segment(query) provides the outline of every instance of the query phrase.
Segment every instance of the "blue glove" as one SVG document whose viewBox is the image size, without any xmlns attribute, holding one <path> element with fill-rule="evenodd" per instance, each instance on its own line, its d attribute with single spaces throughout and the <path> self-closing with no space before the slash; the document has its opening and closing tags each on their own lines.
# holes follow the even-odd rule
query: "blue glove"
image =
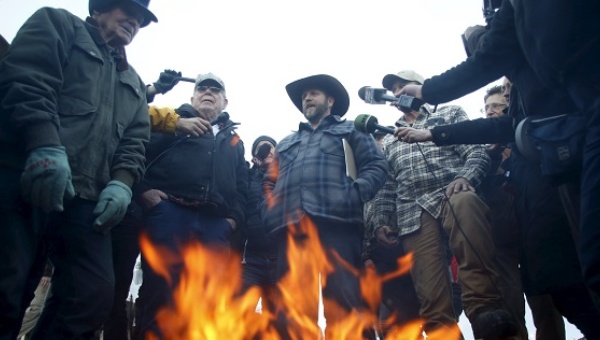
<svg viewBox="0 0 600 340">
<path fill-rule="evenodd" d="M 20 178 L 20 182 L 23 199 L 36 207 L 41 208 L 44 212 L 63 211 L 63 200 L 67 199 L 71 199 L 76 195 L 72 183 L 71 171 L 64 146 L 46 146 L 36 148 L 29 152 L 25 165 L 25 169 Z"/>
<path fill-rule="evenodd" d="M 126 214 L 128 206 L 131 202 L 132 192 L 128 186 L 121 182 L 116 180 L 111 180 L 100 194 L 99 200 L 93 212 L 96 217 L 93 226 L 95 230 L 103 234 L 107 234 L 109 230 L 118 224 Z"/>
<path fill-rule="evenodd" d="M 159 79 L 153 84 L 156 89 L 159 93 L 164 94 L 172 89 L 179 81 L 183 73 L 172 70 L 166 70 L 160 73 Z"/>
</svg>

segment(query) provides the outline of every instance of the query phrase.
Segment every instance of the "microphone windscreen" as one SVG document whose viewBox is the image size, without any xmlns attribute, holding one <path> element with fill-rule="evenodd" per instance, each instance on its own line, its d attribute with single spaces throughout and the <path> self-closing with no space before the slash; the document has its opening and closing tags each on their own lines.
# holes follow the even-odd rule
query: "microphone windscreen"
<svg viewBox="0 0 600 340">
<path fill-rule="evenodd" d="M 362 87 L 358 90 L 358 94 L 360 98 L 364 101 L 365 99 L 366 88 L 368 87 L 364 86 Z"/>
</svg>

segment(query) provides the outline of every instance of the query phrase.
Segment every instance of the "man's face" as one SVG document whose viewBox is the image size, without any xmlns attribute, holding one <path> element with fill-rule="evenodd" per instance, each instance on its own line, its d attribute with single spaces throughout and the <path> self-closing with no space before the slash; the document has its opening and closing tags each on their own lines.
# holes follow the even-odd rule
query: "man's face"
<svg viewBox="0 0 600 340">
<path fill-rule="evenodd" d="M 191 99 L 191 105 L 199 112 L 201 117 L 209 121 L 213 119 L 224 110 L 225 110 L 229 101 L 225 98 L 225 94 L 222 88 L 210 82 L 203 82 L 196 87 L 194 94 Z"/>
<path fill-rule="evenodd" d="M 485 113 L 487 118 L 502 116 L 504 114 L 503 111 L 508 105 L 506 100 L 502 94 L 495 94 L 488 97 L 485 102 Z"/>
<path fill-rule="evenodd" d="M 397 79 L 393 84 L 392 87 L 392 92 L 396 98 L 397 97 L 400 96 L 400 92 L 406 85 L 411 84 L 418 84 L 415 82 L 411 82 L 404 80 Z M 402 108 L 397 107 L 395 102 L 393 102 L 389 105 L 393 106 L 397 108 L 404 113 L 410 113 L 410 110 Z"/>
<path fill-rule="evenodd" d="M 106 12 L 100 13 L 95 12 L 93 16 L 100 30 L 103 37 L 109 46 L 118 47 L 129 45 L 140 29 L 140 26 L 144 19 L 144 14 L 141 9 L 140 9 L 134 5 L 123 3 L 113 8 Z"/>
<path fill-rule="evenodd" d="M 333 106 L 334 101 L 333 97 L 327 96 L 323 91 L 315 89 L 310 89 L 303 92 L 302 97 L 302 103 L 303 113 L 307 120 L 312 123 L 318 123 L 324 117 L 330 114 L 331 107 Z"/>
<path fill-rule="evenodd" d="M 503 92 L 502 94 L 505 99 L 507 104 L 511 103 L 510 102 L 510 93 L 512 86 L 512 84 L 510 80 L 507 79 L 509 78 L 504 77 L 503 80 L 502 88 Z"/>
</svg>

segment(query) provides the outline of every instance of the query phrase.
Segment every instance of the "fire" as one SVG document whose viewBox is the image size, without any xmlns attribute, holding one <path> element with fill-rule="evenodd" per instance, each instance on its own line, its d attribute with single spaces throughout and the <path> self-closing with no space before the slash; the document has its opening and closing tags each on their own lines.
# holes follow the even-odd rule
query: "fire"
<svg viewBox="0 0 600 340">
<path fill-rule="evenodd" d="M 333 267 L 320 243 L 315 226 L 308 219 L 304 219 L 297 225 L 290 225 L 288 252 L 289 271 L 278 283 L 278 297 L 272 310 L 264 309 L 262 313 L 255 313 L 255 307 L 261 293 L 259 289 L 253 288 L 242 294 L 242 271 L 239 255 L 228 255 L 226 250 L 208 248 L 196 243 L 183 247 L 180 257 L 166 249 L 152 245 L 148 238 L 142 235 L 141 242 L 142 253 L 154 271 L 170 280 L 168 267 L 181 261 L 184 268 L 173 296 L 174 306 L 161 309 L 157 314 L 158 325 L 166 339 L 259 339 L 276 340 L 281 339 L 282 329 L 288 339 L 324 339 L 323 334 L 317 323 L 317 314 L 319 303 L 319 284 L 325 287 L 327 283 L 327 276 L 333 272 Z M 377 320 L 376 312 L 381 298 L 381 284 L 386 280 L 406 273 L 410 268 L 413 256 L 409 255 L 398 260 L 399 266 L 398 270 L 385 276 L 378 276 L 374 270 L 359 270 L 345 265 L 359 276 L 362 295 L 366 305 L 365 309 L 347 312 L 332 301 L 323 300 L 325 306 L 342 316 L 342 321 L 327 325 L 327 339 L 362 339 L 363 330 L 372 329 Z M 386 339 L 422 339 L 421 320 L 416 320 L 401 327 L 393 327 Z M 460 339 L 460 333 L 457 327 L 429 335 L 428 339 Z M 146 334 L 146 339 L 156 339 L 155 334 Z"/>
</svg>

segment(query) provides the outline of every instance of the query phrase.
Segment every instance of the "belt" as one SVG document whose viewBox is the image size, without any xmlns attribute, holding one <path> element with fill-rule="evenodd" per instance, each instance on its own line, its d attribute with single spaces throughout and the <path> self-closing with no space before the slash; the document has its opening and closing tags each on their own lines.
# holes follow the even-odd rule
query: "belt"
<svg viewBox="0 0 600 340">
<path fill-rule="evenodd" d="M 184 206 L 189 207 L 200 209 L 215 209 L 217 208 L 217 204 L 213 202 L 202 200 L 198 200 L 185 198 L 177 197 L 170 195 L 168 195 L 168 199 L 173 202 Z"/>
</svg>

